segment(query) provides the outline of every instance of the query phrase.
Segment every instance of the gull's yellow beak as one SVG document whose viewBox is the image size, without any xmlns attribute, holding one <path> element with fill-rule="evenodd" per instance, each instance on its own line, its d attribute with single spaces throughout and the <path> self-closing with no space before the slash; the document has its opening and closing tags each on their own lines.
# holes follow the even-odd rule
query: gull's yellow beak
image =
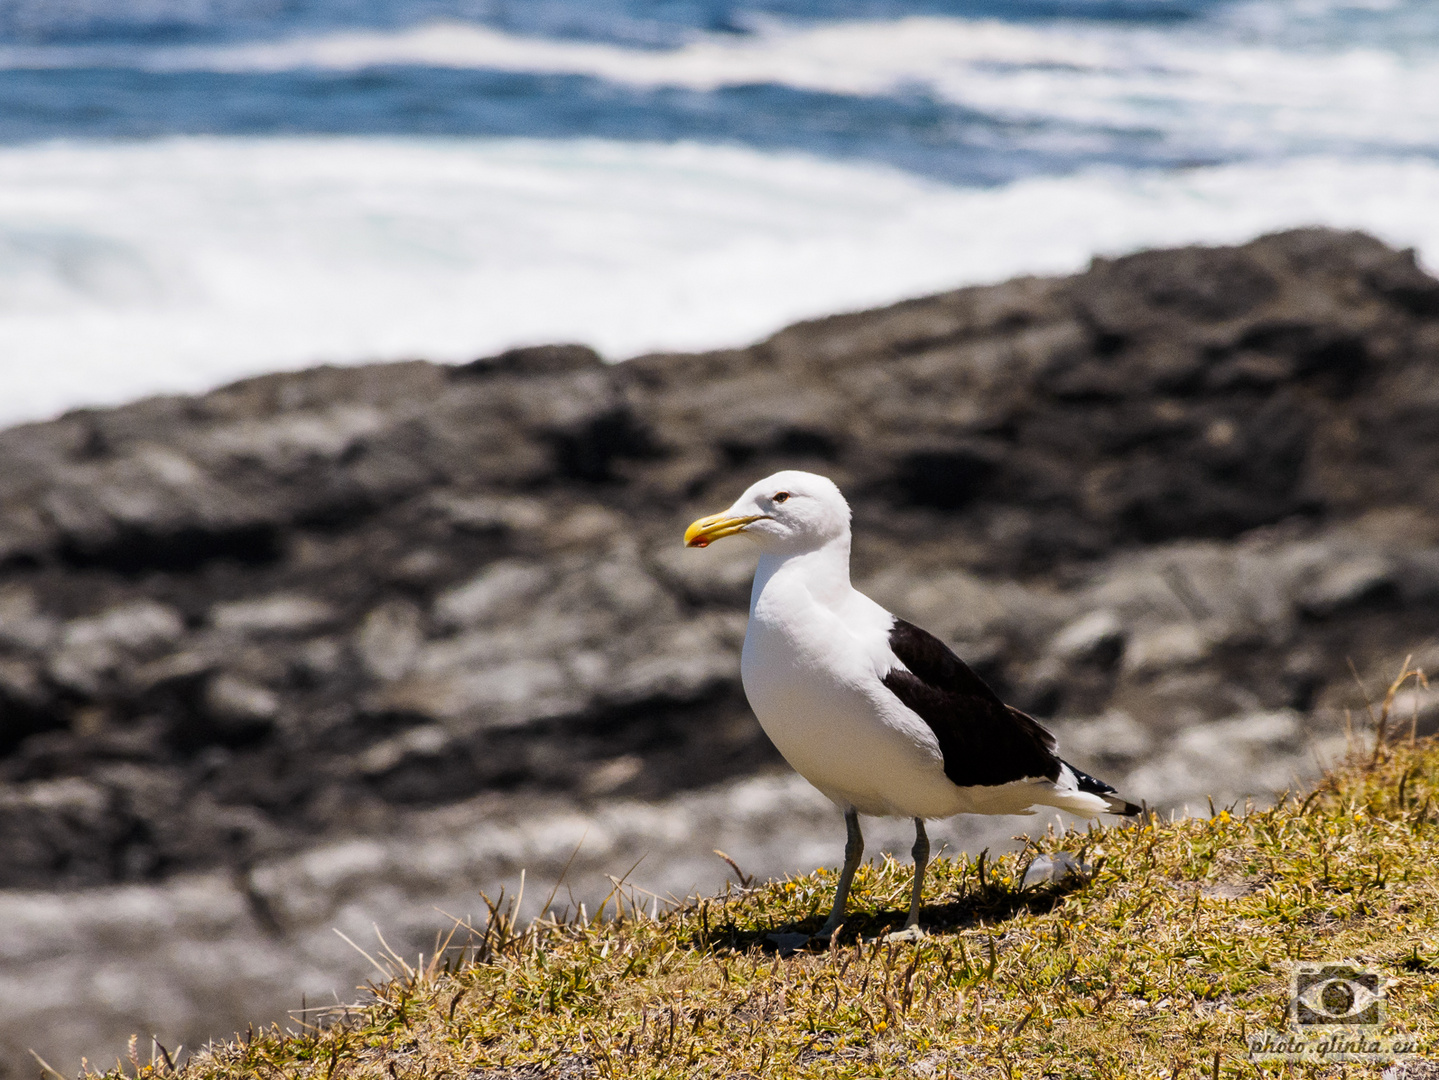
<svg viewBox="0 0 1439 1080">
<path fill-rule="evenodd" d="M 687 528 L 684 539 L 687 547 L 704 548 L 715 540 L 741 532 L 752 522 L 758 520 L 766 515 L 755 515 L 740 517 L 729 517 L 723 512 L 698 519 Z"/>
</svg>

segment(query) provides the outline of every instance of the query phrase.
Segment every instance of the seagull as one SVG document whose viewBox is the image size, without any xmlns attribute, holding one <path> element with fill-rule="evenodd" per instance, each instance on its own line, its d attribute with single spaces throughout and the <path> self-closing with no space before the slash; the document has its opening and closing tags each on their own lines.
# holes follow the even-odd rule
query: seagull
<svg viewBox="0 0 1439 1080">
<path fill-rule="evenodd" d="M 917 939 L 924 877 L 930 850 L 924 822 L 960 814 L 1029 814 L 1038 806 L 1057 807 L 1085 817 L 1141 812 L 1110 787 L 1059 758 L 1055 737 L 1031 716 L 1007 704 L 937 637 L 889 612 L 850 583 L 851 511 L 839 488 L 825 476 L 788 469 L 756 482 L 727 509 L 691 523 L 685 534 L 685 546 L 701 548 L 728 536 L 742 536 L 760 548 L 740 666 L 747 699 L 763 729 L 789 764 L 843 811 L 847 829 L 845 859 L 830 914 L 816 937 L 830 939 L 844 920 L 849 891 L 864 850 L 858 815 L 911 817 L 915 826 L 914 877 L 907 923 L 895 937 Z"/>
</svg>

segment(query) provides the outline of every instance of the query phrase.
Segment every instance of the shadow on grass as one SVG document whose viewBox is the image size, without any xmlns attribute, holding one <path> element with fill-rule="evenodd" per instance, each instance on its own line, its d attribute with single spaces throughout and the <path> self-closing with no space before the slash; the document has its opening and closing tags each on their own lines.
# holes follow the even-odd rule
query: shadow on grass
<svg viewBox="0 0 1439 1080">
<path fill-rule="evenodd" d="M 741 952 L 757 949 L 786 955 L 796 951 L 815 951 L 862 942 L 869 943 L 904 928 L 908 909 L 869 911 L 852 909 L 831 942 L 812 938 L 803 944 L 776 942 L 771 936 L 816 934 L 825 920 L 824 911 L 799 920 L 746 928 L 725 920 L 707 926 L 691 938 L 693 947 L 714 952 Z M 1083 888 L 1083 881 L 1066 885 L 1035 888 L 1022 891 L 991 884 L 938 904 L 924 905 L 920 915 L 920 926 L 927 936 L 939 938 L 958 930 L 997 926 L 1019 915 L 1045 914 L 1060 904 L 1066 896 Z"/>
</svg>

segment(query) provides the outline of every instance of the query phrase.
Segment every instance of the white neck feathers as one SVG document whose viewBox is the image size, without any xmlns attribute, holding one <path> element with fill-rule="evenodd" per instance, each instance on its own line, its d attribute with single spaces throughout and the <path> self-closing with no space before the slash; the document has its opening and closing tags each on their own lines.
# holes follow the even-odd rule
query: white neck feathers
<svg viewBox="0 0 1439 1080">
<path fill-rule="evenodd" d="M 813 550 L 796 553 L 763 553 L 757 565 L 751 596 L 750 612 L 752 616 L 767 586 L 776 579 L 796 580 L 806 588 L 816 602 L 831 607 L 841 607 L 852 592 L 849 571 L 851 536 L 847 531 Z"/>
</svg>

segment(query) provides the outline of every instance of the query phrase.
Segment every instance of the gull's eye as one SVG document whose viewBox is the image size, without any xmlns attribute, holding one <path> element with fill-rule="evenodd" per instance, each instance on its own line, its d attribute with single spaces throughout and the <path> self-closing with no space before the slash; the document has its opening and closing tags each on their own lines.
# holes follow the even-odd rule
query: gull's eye
<svg viewBox="0 0 1439 1080">
<path fill-rule="evenodd" d="M 782 503 L 786 501 L 790 498 L 790 493 L 783 491 L 779 491 L 772 497 L 772 501 L 776 503 Z"/>
</svg>

